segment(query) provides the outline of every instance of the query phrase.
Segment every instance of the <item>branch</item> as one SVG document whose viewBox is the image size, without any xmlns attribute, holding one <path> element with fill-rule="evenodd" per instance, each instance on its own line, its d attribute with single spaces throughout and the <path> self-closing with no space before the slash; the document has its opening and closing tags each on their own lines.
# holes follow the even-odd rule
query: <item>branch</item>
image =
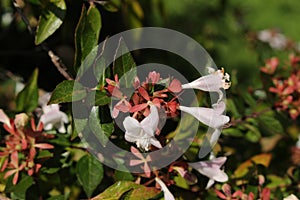
<svg viewBox="0 0 300 200">
<path fill-rule="evenodd" d="M 42 43 L 41 45 L 43 50 L 45 50 L 50 58 L 52 62 L 59 72 L 68 80 L 73 80 L 73 78 L 67 73 L 67 69 L 68 69 L 59 56 L 55 54 L 54 53 L 45 43 Z M 36 34 L 33 28 L 32 28 L 28 19 L 24 14 L 22 11 L 21 7 L 19 5 L 16 0 L 13 0 L 13 4 L 19 15 L 21 16 L 22 20 L 25 24 L 30 34 L 34 36 L 34 38 Z"/>
</svg>

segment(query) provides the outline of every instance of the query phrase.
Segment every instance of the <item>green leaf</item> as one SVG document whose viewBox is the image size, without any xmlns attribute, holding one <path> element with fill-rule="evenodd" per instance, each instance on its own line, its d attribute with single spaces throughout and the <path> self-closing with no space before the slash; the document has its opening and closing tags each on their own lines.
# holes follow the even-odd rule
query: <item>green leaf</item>
<svg viewBox="0 0 300 200">
<path fill-rule="evenodd" d="M 72 102 L 80 100 L 86 97 L 86 91 L 84 87 L 79 83 L 73 80 L 65 80 L 56 86 L 55 90 L 53 91 L 52 95 L 48 104 L 56 104 L 61 103 Z"/>
<path fill-rule="evenodd" d="M 240 118 L 240 114 L 237 107 L 236 106 L 233 100 L 231 99 L 227 99 L 226 102 L 226 106 L 227 112 L 229 111 L 232 115 L 232 117 L 236 118 Z"/>
<path fill-rule="evenodd" d="M 273 112 L 271 111 L 269 112 L 267 112 L 259 116 L 257 119 L 259 125 L 262 129 L 263 130 L 272 135 L 278 134 L 282 134 L 284 132 L 281 123 L 275 117 Z"/>
<path fill-rule="evenodd" d="M 26 177 L 22 177 L 22 178 L 18 184 L 14 187 L 13 186 L 12 195 L 13 199 L 26 199 L 26 192 L 29 187 L 34 183 L 33 178 L 30 176 L 24 176 Z"/>
<path fill-rule="evenodd" d="M 23 90 L 17 95 L 16 102 L 16 108 L 17 112 L 32 112 L 38 105 L 38 87 L 37 83 L 38 77 L 38 69 L 35 69 L 28 82 L 25 86 Z"/>
<path fill-rule="evenodd" d="M 260 130 L 259 132 L 258 128 L 252 125 L 248 124 L 244 124 L 244 125 L 248 130 L 245 136 L 247 140 L 251 141 L 252 142 L 258 142 L 261 137 Z"/>
<path fill-rule="evenodd" d="M 111 0 L 109 1 L 105 1 L 107 2 L 103 5 L 104 9 L 105 9 L 110 12 L 116 12 L 120 9 L 121 5 L 121 0 Z"/>
<path fill-rule="evenodd" d="M 109 104 L 111 102 L 111 98 L 107 96 L 106 91 L 102 91 L 96 90 L 97 91 L 92 91 L 88 93 L 87 100 L 87 102 L 90 102 L 90 105 L 93 106 L 103 106 Z"/>
<path fill-rule="evenodd" d="M 291 184 L 291 180 L 287 177 L 281 177 L 271 174 L 267 176 L 268 182 L 267 187 L 273 189 L 271 188 L 276 188 L 280 187 L 284 188 L 289 185 Z"/>
<path fill-rule="evenodd" d="M 73 118 L 72 123 L 72 129 L 71 140 L 74 140 L 78 135 L 78 133 L 81 133 L 83 131 L 87 124 L 88 120 L 89 119 L 83 118 L 85 119 L 79 119 Z"/>
<path fill-rule="evenodd" d="M 189 188 L 189 186 L 186 180 L 180 175 L 174 177 L 175 185 L 177 186 L 188 190 Z"/>
<path fill-rule="evenodd" d="M 115 179 L 118 181 L 133 181 L 134 179 L 133 175 L 131 173 L 117 170 L 115 172 Z"/>
<path fill-rule="evenodd" d="M 126 88 L 131 88 L 133 83 L 133 81 L 136 76 L 136 65 L 123 39 L 124 38 L 120 38 L 117 50 L 116 51 L 115 57 L 117 58 L 114 62 L 113 70 L 113 74 L 115 75 L 117 74 L 120 80 L 120 85 Z"/>
<path fill-rule="evenodd" d="M 113 133 L 114 129 L 114 127 L 113 123 L 101 123 L 99 116 L 99 108 L 97 107 L 93 107 L 90 114 L 89 119 L 89 126 L 90 128 L 93 132 L 95 136 L 101 144 L 105 146 L 108 140 L 109 136 Z"/>
<path fill-rule="evenodd" d="M 100 13 L 96 7 L 92 4 L 90 4 L 88 11 L 85 5 L 83 5 L 81 15 L 75 31 L 75 55 L 74 68 L 75 72 L 77 72 L 83 61 L 86 57 L 98 43 L 99 36 L 101 28 L 101 17 Z"/>
<path fill-rule="evenodd" d="M 39 19 L 39 22 L 37 28 L 35 40 L 36 45 L 40 44 L 50 36 L 60 27 L 63 22 L 64 18 L 66 14 L 66 5 L 64 0 L 49 0 L 46 4 L 44 9 Z"/>
<path fill-rule="evenodd" d="M 84 155 L 78 162 L 76 168 L 77 177 L 85 192 L 88 197 L 92 197 L 91 196 L 98 185 L 99 185 L 103 178 L 103 167 L 101 162 L 97 160 L 94 156 L 90 155 Z"/>
<path fill-rule="evenodd" d="M 227 129 L 223 129 L 222 132 L 223 135 L 235 137 L 242 137 L 245 135 L 237 128 L 225 128 Z"/>
<path fill-rule="evenodd" d="M 128 199 L 134 200 L 135 199 L 144 200 L 153 198 L 155 196 L 160 193 L 160 191 L 156 189 L 151 187 L 147 187 L 127 181 L 119 181 L 114 184 L 108 188 L 102 193 L 91 199 L 94 200 L 115 200 L 119 199 L 126 193 L 132 191 L 127 198 Z"/>
<path fill-rule="evenodd" d="M 39 159 L 53 157 L 53 153 L 49 152 L 51 151 L 45 150 L 40 150 L 38 153 L 37 157 L 35 158 Z"/>
<path fill-rule="evenodd" d="M 55 195 L 57 196 L 53 196 L 49 198 L 46 199 L 48 200 L 65 200 L 66 199 L 64 195 Z"/>
</svg>

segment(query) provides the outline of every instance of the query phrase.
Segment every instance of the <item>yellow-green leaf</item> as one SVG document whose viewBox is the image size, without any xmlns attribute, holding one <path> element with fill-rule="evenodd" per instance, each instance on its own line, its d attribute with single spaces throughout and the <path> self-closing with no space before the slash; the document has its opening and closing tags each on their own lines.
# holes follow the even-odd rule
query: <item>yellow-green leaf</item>
<svg viewBox="0 0 300 200">
<path fill-rule="evenodd" d="M 256 155 L 251 158 L 248 160 L 239 165 L 239 167 L 235 170 L 234 175 L 233 173 L 234 178 L 240 178 L 244 176 L 249 172 L 249 168 L 253 166 L 254 166 L 254 164 L 258 165 L 259 164 L 264 166 L 267 167 L 269 166 L 272 156 L 272 155 L 268 153 L 264 153 L 262 154 Z"/>
<path fill-rule="evenodd" d="M 39 22 L 37 28 L 35 40 L 36 45 L 40 44 L 56 31 L 61 25 L 63 22 L 64 18 L 66 14 L 66 5 L 64 0 L 49 0 L 46 4 L 44 9 L 40 17 L 39 18 Z"/>
<path fill-rule="evenodd" d="M 116 200 L 120 199 L 122 195 L 128 192 L 130 192 L 129 196 L 125 196 L 130 200 L 133 200 L 137 199 L 142 200 L 150 199 L 156 196 L 156 195 L 160 193 L 160 191 L 152 187 L 146 187 L 142 185 L 136 184 L 132 182 L 128 181 L 119 181 L 114 184 L 108 188 L 102 193 L 91 199 L 94 200 Z"/>
</svg>

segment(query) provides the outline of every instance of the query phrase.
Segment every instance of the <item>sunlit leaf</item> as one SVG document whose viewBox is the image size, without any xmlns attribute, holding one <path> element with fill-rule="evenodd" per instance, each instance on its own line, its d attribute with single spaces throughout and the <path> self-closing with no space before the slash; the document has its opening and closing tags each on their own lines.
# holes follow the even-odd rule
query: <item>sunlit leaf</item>
<svg viewBox="0 0 300 200">
<path fill-rule="evenodd" d="M 37 83 L 38 77 L 38 69 L 35 69 L 28 82 L 24 88 L 18 95 L 16 101 L 16 110 L 19 112 L 30 112 L 34 110 L 38 105 L 38 87 Z"/>
<path fill-rule="evenodd" d="M 45 8 L 42 13 L 39 19 L 39 21 L 36 33 L 35 42 L 37 45 L 41 43 L 45 40 L 51 35 L 60 27 L 63 22 L 64 18 L 66 14 L 66 5 L 64 0 L 48 0 L 50 1 L 46 2 Z"/>
<path fill-rule="evenodd" d="M 291 184 L 291 180 L 287 177 L 281 177 L 274 175 L 271 174 L 267 176 L 269 184 L 268 182 L 267 187 L 270 188 L 285 187 Z"/>
<path fill-rule="evenodd" d="M 233 175 L 236 178 L 240 178 L 244 176 L 249 172 L 249 168 L 254 166 L 254 164 L 258 165 L 259 164 L 264 166 L 267 167 L 269 166 L 272 156 L 272 155 L 267 153 L 263 153 L 263 154 L 256 155 L 251 158 L 248 160 L 239 165 L 239 166 L 235 171 Z"/>
<path fill-rule="evenodd" d="M 50 99 L 49 104 L 54 104 L 70 102 L 77 101 L 83 99 L 86 95 L 86 91 L 84 87 L 79 83 L 73 80 L 65 80 L 56 86 L 55 90 L 54 90 Z"/>
<path fill-rule="evenodd" d="M 81 158 L 78 162 L 76 167 L 76 171 L 77 177 L 85 192 L 88 197 L 92 197 L 91 196 L 98 185 L 99 185 L 103 178 L 103 167 L 101 162 L 97 160 L 94 156 L 90 155 L 86 155 Z"/>
<path fill-rule="evenodd" d="M 150 187 L 146 187 L 142 185 L 136 184 L 132 182 L 126 181 L 119 181 L 114 184 L 108 188 L 102 193 L 91 199 L 94 200 L 116 200 L 121 198 L 121 196 L 130 191 L 131 191 L 130 195 L 126 197 L 128 198 L 127 199 L 133 200 L 137 199 L 142 200 L 144 200 L 152 198 L 158 194 L 160 193 L 160 191 L 154 188 Z"/>
</svg>

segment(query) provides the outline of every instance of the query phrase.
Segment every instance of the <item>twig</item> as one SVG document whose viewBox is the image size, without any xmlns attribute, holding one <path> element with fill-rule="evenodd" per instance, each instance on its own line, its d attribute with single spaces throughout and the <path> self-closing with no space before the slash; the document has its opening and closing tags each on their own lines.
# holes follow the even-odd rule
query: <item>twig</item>
<svg viewBox="0 0 300 200">
<path fill-rule="evenodd" d="M 73 78 L 67 73 L 67 69 L 68 69 L 59 56 L 54 53 L 45 43 L 44 43 L 41 44 L 43 50 L 45 50 L 50 58 L 52 62 L 59 72 L 68 80 L 73 80 Z M 32 28 L 28 19 L 24 14 L 21 9 L 16 0 L 13 0 L 13 4 L 18 13 L 21 17 L 27 28 L 30 34 L 34 36 L 34 38 L 36 34 L 33 28 Z"/>
<path fill-rule="evenodd" d="M 66 71 L 67 68 L 62 61 L 58 56 L 54 54 L 52 50 L 49 50 L 48 53 L 49 57 L 50 57 L 52 62 L 56 67 L 59 72 L 68 80 L 73 80 L 73 79 Z"/>
</svg>

